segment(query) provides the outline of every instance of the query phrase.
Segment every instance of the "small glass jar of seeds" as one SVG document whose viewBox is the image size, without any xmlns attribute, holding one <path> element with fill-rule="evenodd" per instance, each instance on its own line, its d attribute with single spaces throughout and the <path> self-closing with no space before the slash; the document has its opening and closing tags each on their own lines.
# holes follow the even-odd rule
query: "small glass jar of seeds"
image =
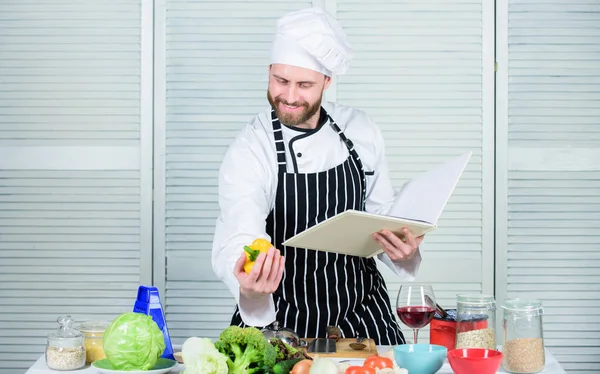
<svg viewBox="0 0 600 374">
<path fill-rule="evenodd" d="M 543 323 L 542 318 L 543 312 L 542 301 L 533 299 L 529 300 L 525 299 L 506 299 L 502 306 L 503 310 L 503 327 L 504 333 L 502 350 L 503 352 L 503 369 L 509 373 L 528 374 L 539 373 L 545 368 L 545 354 L 543 334 Z"/>
<path fill-rule="evenodd" d="M 496 350 L 496 335 L 495 331 L 496 317 L 496 305 L 494 297 L 489 295 L 473 294 L 458 294 L 457 301 L 456 348 L 482 348 Z"/>
<path fill-rule="evenodd" d="M 84 337 L 82 333 L 73 328 L 74 319 L 70 316 L 60 316 L 57 321 L 61 327 L 57 331 L 48 335 L 46 351 L 45 352 L 45 358 L 48 368 L 61 371 L 76 370 L 85 366 L 86 360 L 86 356 L 84 344 Z"/>
</svg>

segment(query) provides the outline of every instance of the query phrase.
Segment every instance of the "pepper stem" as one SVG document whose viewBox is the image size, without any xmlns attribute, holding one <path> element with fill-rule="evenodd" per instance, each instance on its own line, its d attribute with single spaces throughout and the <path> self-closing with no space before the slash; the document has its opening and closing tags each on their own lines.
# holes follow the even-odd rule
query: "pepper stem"
<svg viewBox="0 0 600 374">
<path fill-rule="evenodd" d="M 250 261 L 254 262 L 257 258 L 261 251 L 253 249 L 245 245 L 244 248 L 245 251 L 250 255 L 249 257 Z"/>
</svg>

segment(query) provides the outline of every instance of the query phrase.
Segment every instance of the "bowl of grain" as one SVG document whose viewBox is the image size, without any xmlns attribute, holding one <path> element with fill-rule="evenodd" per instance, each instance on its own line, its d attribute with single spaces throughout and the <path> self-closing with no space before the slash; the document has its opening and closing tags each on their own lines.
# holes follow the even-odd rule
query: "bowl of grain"
<svg viewBox="0 0 600 374">
<path fill-rule="evenodd" d="M 503 356 L 502 352 L 495 350 L 480 348 L 461 348 L 457 349 L 451 350 L 448 353 L 448 360 L 451 367 L 455 374 L 471 374 L 475 373 L 480 374 L 493 374 L 497 372 L 501 365 Z"/>
</svg>

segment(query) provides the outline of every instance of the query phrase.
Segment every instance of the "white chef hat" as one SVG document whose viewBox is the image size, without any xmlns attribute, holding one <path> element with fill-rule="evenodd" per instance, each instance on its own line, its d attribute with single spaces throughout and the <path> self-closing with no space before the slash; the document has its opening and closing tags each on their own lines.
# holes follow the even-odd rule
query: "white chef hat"
<svg viewBox="0 0 600 374">
<path fill-rule="evenodd" d="M 288 14 L 278 20 L 275 38 L 272 45 L 271 54 L 271 63 L 286 64 L 314 70 L 328 76 L 335 74 L 340 75 L 346 72 L 353 57 L 353 51 L 341 26 L 335 19 L 319 7 L 313 7 Z"/>
</svg>

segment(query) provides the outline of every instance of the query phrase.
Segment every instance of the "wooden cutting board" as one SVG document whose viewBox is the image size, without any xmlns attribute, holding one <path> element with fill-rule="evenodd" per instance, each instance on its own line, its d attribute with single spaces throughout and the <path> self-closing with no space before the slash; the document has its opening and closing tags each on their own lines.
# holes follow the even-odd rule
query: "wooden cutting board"
<svg viewBox="0 0 600 374">
<path fill-rule="evenodd" d="M 306 351 L 307 355 L 314 358 L 317 355 L 321 357 L 358 358 L 366 358 L 371 356 L 378 355 L 377 347 L 373 339 L 365 339 L 362 343 L 368 346 L 361 350 L 355 350 L 350 347 L 350 343 L 355 343 L 357 339 L 353 338 L 342 338 L 337 341 L 336 346 L 336 353 L 315 353 Z M 309 343 L 314 339 L 312 338 L 304 338 Z"/>
</svg>

